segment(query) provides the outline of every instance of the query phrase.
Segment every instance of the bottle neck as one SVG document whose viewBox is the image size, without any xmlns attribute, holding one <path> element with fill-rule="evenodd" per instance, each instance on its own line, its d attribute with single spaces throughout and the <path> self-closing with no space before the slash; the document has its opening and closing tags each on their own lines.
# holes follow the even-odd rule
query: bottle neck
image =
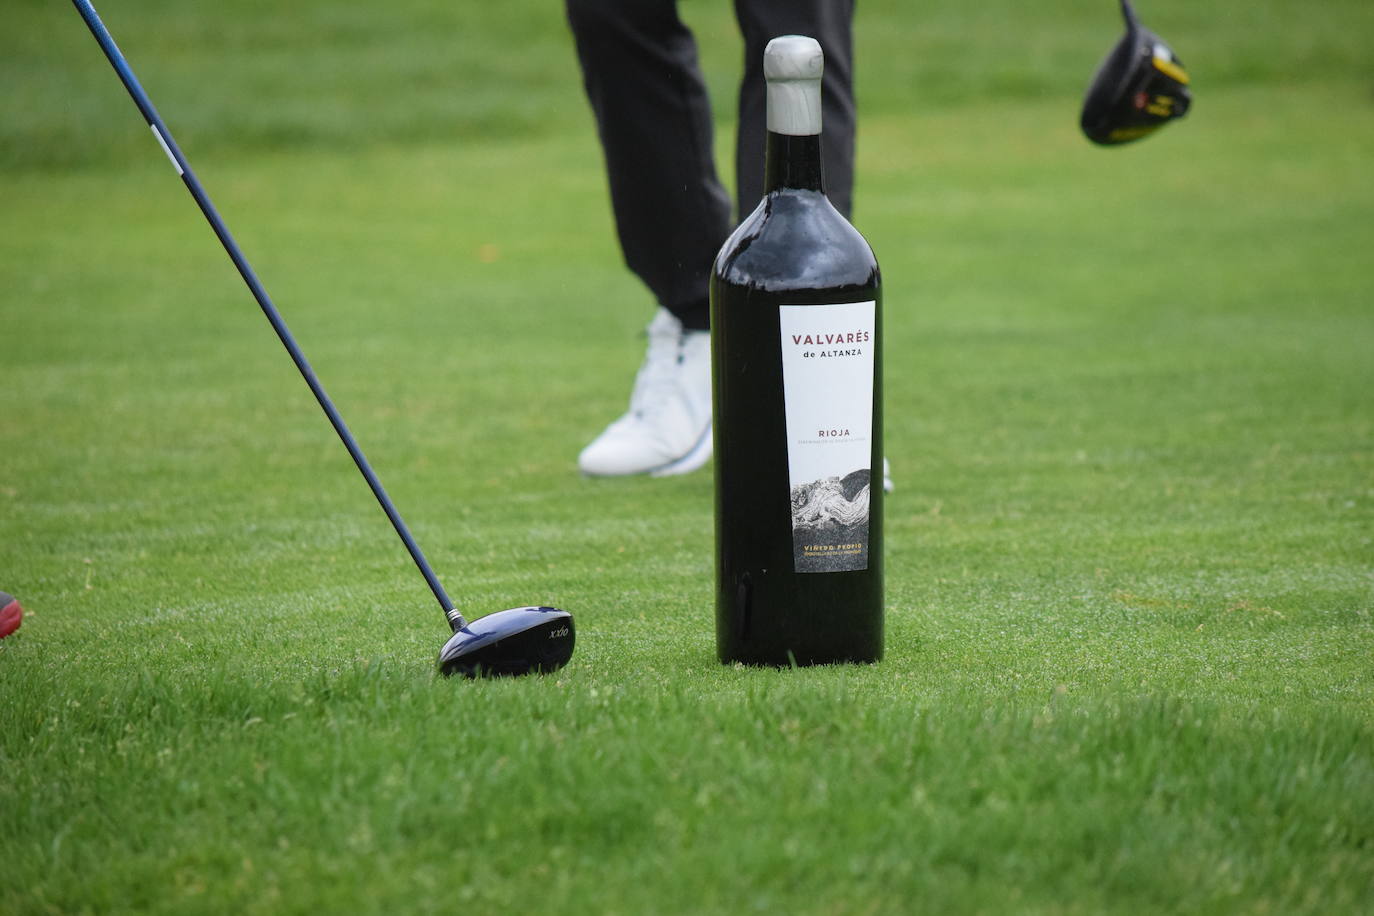
<svg viewBox="0 0 1374 916">
<path fill-rule="evenodd" d="M 765 165 L 765 193 L 772 192 L 783 188 L 809 190 L 824 192 L 820 134 L 792 135 L 769 131 L 766 140 Z"/>
</svg>

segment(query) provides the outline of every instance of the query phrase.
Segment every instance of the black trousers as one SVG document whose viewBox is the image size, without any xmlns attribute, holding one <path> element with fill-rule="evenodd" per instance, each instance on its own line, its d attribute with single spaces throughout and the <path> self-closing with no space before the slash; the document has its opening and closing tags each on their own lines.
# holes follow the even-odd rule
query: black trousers
<svg viewBox="0 0 1374 916">
<path fill-rule="evenodd" d="M 825 54 L 823 85 L 823 148 L 826 188 L 833 203 L 848 215 L 853 181 L 855 114 L 852 84 L 852 0 L 735 0 L 735 12 L 744 40 L 744 73 L 739 92 L 736 152 L 736 216 L 714 166 L 712 114 L 693 36 L 678 15 L 676 0 L 565 0 L 587 92 L 605 156 L 617 232 L 627 265 L 648 287 L 658 301 L 693 329 L 708 327 L 707 291 L 711 262 L 739 217 L 752 211 L 762 196 L 766 116 L 762 56 L 768 40 L 783 34 L 804 34 L 818 40 Z"/>
</svg>

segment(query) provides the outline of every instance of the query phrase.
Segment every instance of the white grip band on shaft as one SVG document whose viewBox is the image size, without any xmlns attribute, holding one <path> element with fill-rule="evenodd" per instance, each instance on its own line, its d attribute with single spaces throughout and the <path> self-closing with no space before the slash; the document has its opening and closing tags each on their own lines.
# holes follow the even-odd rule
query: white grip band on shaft
<svg viewBox="0 0 1374 916">
<path fill-rule="evenodd" d="M 176 170 L 179 177 L 183 176 L 184 172 L 180 164 L 172 152 L 169 146 L 161 132 L 156 125 L 150 123 L 149 126 L 163 151 Z"/>
</svg>

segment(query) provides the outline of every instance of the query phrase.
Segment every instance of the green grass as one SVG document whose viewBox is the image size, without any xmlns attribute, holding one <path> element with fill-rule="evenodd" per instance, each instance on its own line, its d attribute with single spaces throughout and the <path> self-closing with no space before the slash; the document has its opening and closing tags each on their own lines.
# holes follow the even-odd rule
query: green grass
<svg viewBox="0 0 1374 916">
<path fill-rule="evenodd" d="M 101 10 L 449 587 L 478 613 L 522 602 L 554 602 L 577 613 L 579 648 L 560 675 L 505 683 L 440 682 L 430 667 L 446 628 L 332 432 L 73 12 L 60 3 L 13 3 L 0 42 L 0 240 L 0 431 L 0 587 L 25 601 L 25 626 L 0 645 L 0 912 L 725 912 L 1370 913 L 1374 887 L 1374 278 L 1365 262 L 1374 245 L 1374 86 L 1362 46 L 1373 13 L 1367 3 L 1206 5 L 1160 0 L 1141 12 L 1193 68 L 1198 101 L 1190 118 L 1132 149 L 1097 150 L 1075 133 L 1078 95 L 1118 26 L 1110 4 L 860 4 L 862 130 L 856 218 L 882 260 L 886 280 L 887 446 L 899 487 L 888 503 L 888 642 L 881 665 L 781 671 L 721 667 L 713 657 L 710 475 L 597 482 L 576 475 L 575 453 L 623 404 L 650 308 L 615 249 L 598 153 L 557 4 L 326 5 L 110 3 Z M 712 88 L 728 100 L 737 55 L 726 5 L 690 0 Z"/>
</svg>

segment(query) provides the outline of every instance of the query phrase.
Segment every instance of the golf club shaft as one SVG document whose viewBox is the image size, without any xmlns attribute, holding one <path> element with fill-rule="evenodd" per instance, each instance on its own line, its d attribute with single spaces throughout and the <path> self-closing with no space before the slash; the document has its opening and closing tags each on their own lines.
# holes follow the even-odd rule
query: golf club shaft
<svg viewBox="0 0 1374 916">
<path fill-rule="evenodd" d="M 459 629 L 466 624 L 448 596 L 341 416 L 328 396 L 267 293 L 236 243 L 193 171 L 89 0 L 73 0 L 74 4 L 204 215 L 319 403 L 443 609 L 452 629 Z"/>
</svg>

